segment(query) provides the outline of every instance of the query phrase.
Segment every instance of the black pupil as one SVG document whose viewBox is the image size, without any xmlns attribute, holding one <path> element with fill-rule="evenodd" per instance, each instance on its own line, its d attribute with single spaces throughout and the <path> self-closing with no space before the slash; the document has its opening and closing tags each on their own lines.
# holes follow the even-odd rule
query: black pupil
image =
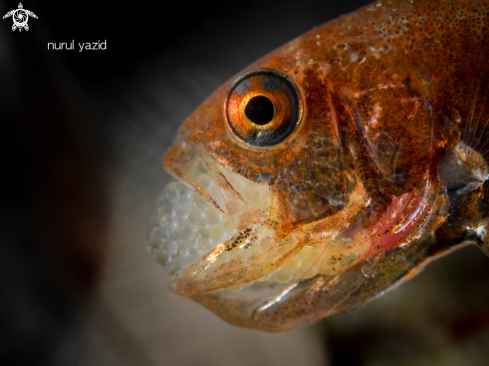
<svg viewBox="0 0 489 366">
<path fill-rule="evenodd" d="M 259 125 L 265 125 L 269 123 L 273 119 L 274 113 L 274 106 L 271 100 L 264 96 L 255 96 L 249 100 L 244 110 L 246 117 L 252 122 Z"/>
</svg>

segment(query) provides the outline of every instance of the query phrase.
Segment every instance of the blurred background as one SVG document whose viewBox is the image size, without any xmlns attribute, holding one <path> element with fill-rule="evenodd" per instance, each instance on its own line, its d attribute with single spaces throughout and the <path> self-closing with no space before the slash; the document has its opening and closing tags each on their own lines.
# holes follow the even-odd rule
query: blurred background
<svg viewBox="0 0 489 366">
<path fill-rule="evenodd" d="M 312 28 L 368 3 L 364 1 L 320 2 L 316 1 L 212 2 L 164 4 L 160 2 L 104 3 L 94 1 L 46 2 L 31 0 L 22 4 L 39 17 L 29 20 L 30 31 L 11 31 L 11 17 L 0 21 L 0 97 L 2 138 L 0 262 L 0 364 L 31 365 L 445 365 L 484 365 L 489 358 L 489 261 L 478 248 L 470 246 L 430 264 L 420 275 L 397 289 L 352 312 L 308 327 L 279 334 L 270 334 L 229 325 L 199 305 L 171 293 L 166 287 L 168 276 L 146 251 L 146 228 L 153 202 L 170 177 L 161 169 L 161 159 L 182 121 L 215 89 L 253 61 Z M 78 52 L 77 42 L 94 42 L 106 40 L 107 50 Z M 73 42 L 76 50 L 47 51 L 47 42 Z M 19 7 L 15 0 L 0 2 L 1 15 Z"/>
</svg>

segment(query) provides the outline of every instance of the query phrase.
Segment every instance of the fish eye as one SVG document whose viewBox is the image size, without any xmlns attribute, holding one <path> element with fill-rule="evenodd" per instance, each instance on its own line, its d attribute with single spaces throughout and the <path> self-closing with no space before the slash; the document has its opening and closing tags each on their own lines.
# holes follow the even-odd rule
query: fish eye
<svg viewBox="0 0 489 366">
<path fill-rule="evenodd" d="M 293 81 L 284 74 L 276 70 L 267 68 L 260 68 L 248 72 L 240 76 L 231 84 L 225 99 L 223 113 L 227 127 L 231 134 L 244 143 L 254 147 L 268 147 L 277 145 L 284 141 L 296 131 L 301 121 L 303 109 L 299 90 Z"/>
</svg>

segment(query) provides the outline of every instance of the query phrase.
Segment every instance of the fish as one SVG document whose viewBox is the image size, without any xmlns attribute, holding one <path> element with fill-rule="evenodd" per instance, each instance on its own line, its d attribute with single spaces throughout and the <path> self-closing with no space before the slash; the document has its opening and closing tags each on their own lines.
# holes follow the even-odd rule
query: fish
<svg viewBox="0 0 489 366">
<path fill-rule="evenodd" d="M 395 288 L 419 273 L 429 262 L 467 245 L 476 245 L 489 255 L 489 66 L 489 0 L 391 0 L 376 2 L 321 25 L 261 58 L 222 85 L 184 121 L 163 160 L 163 168 L 174 177 L 157 198 L 148 229 L 148 251 L 171 274 L 170 290 L 199 303 L 234 325 L 278 333 L 306 325 L 352 310 Z"/>
</svg>

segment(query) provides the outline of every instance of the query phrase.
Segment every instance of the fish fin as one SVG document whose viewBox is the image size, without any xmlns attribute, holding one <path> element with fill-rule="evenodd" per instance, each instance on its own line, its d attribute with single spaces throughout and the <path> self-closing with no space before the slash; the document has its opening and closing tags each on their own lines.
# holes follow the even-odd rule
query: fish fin
<svg viewBox="0 0 489 366">
<path fill-rule="evenodd" d="M 443 157 L 439 167 L 439 175 L 450 194 L 454 194 L 458 196 L 462 196 L 467 194 L 475 189 L 480 187 L 485 181 L 489 180 L 489 166 L 487 162 L 481 154 L 469 146 L 462 142 L 449 152 Z"/>
<path fill-rule="evenodd" d="M 486 67 L 479 77 L 472 82 L 473 87 L 472 98 L 469 102 L 470 108 L 466 114 L 464 124 L 462 136 L 462 143 L 478 153 L 489 163 L 489 67 Z"/>
</svg>

